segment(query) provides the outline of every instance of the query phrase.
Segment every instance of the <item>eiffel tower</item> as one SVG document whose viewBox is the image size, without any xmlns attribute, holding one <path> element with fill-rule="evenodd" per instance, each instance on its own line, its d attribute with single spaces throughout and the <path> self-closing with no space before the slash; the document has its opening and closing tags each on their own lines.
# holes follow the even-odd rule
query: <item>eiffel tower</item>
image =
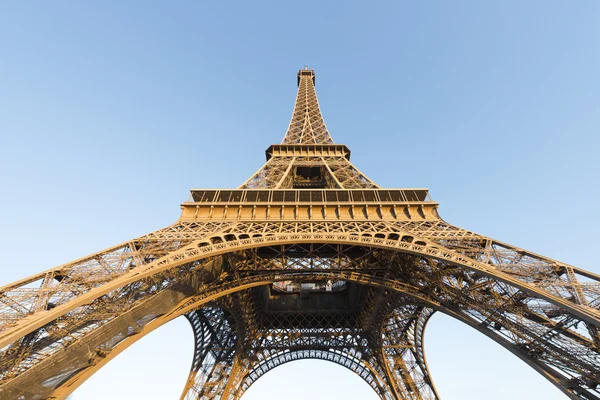
<svg viewBox="0 0 600 400">
<path fill-rule="evenodd" d="M 179 218 L 173 225 L 69 263 L 58 266 L 0 288 L 0 399 L 63 399 L 118 354 L 156 328 L 182 315 L 190 321 L 195 337 L 194 359 L 180 399 L 238 399 L 260 376 L 282 364 L 301 359 L 326 359 L 348 368 L 365 380 L 381 399 L 439 399 L 423 353 L 423 335 L 431 315 L 442 312 L 481 332 L 527 363 L 571 399 L 600 399 L 600 275 L 592 273 L 448 224 L 438 215 L 438 204 L 430 199 L 427 189 L 382 189 L 350 163 L 350 150 L 344 145 L 334 143 L 324 123 L 316 96 L 314 71 L 307 69 L 298 71 L 298 91 L 292 118 L 282 143 L 266 149 L 266 163 L 236 190 L 192 190 Z"/>
</svg>

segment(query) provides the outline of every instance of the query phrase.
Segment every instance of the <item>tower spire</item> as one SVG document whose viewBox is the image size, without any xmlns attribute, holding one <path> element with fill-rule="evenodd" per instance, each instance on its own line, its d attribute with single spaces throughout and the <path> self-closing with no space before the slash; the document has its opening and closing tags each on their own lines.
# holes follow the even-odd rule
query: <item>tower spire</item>
<svg viewBox="0 0 600 400">
<path fill-rule="evenodd" d="M 306 68 L 298 71 L 298 91 L 295 105 L 293 113 L 288 129 L 284 138 L 281 144 L 332 144 L 334 143 L 328 131 L 320 111 L 315 88 L 315 75 L 314 70 Z"/>
</svg>

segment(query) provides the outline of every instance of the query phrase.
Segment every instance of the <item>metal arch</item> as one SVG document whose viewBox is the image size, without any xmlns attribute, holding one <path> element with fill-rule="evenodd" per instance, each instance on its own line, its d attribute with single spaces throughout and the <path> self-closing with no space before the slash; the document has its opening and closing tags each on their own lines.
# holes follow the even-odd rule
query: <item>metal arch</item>
<svg viewBox="0 0 600 400">
<path fill-rule="evenodd" d="M 431 309 L 405 304 L 406 299 L 399 298 L 390 306 L 397 311 L 399 307 L 407 310 L 404 316 L 404 329 L 395 333 L 403 344 L 399 356 L 404 358 L 405 362 L 394 362 L 392 366 L 397 369 L 401 363 L 417 386 L 407 387 L 396 382 L 400 376 L 391 372 L 384 352 L 393 351 L 390 346 L 383 346 L 377 335 L 384 321 L 400 318 L 398 312 L 391 317 L 384 311 L 375 323 L 362 328 L 360 332 L 354 331 L 338 330 L 334 332 L 325 330 L 315 330 L 303 331 L 297 335 L 270 330 L 265 331 L 254 337 L 250 346 L 241 350 L 243 355 L 235 358 L 242 368 L 233 368 L 229 366 L 228 370 L 232 370 L 227 387 L 234 388 L 221 394 L 221 399 L 238 399 L 258 379 L 267 372 L 283 363 L 308 358 L 324 359 L 339 364 L 355 372 L 373 388 L 381 399 L 438 399 L 439 397 L 432 386 L 426 365 L 421 364 L 415 357 L 419 350 L 413 347 L 421 343 L 415 339 L 417 321 L 426 321 L 432 313 Z M 193 394 L 200 393 L 202 389 L 202 382 L 197 388 L 185 387 L 183 399 L 186 393 Z M 202 340 L 196 340 L 197 348 L 203 348 Z M 196 368 L 192 367 L 191 378 L 195 375 Z"/>
<path fill-rule="evenodd" d="M 436 308 L 469 324 L 492 338 L 516 354 L 527 362 L 533 367 L 536 368 L 536 364 L 532 364 L 523 353 L 517 352 L 513 345 L 504 339 L 499 341 L 497 335 L 492 335 L 489 330 L 483 329 L 480 323 L 469 319 L 462 315 L 446 309 L 440 309 L 439 305 L 431 302 L 430 306 Z M 188 311 L 188 308 L 197 308 L 200 303 L 190 303 L 189 300 L 184 300 L 180 306 L 176 310 L 178 311 L 167 314 L 160 318 L 161 323 L 154 325 L 153 329 L 170 319 L 174 318 L 176 316 Z M 339 274 L 339 278 L 351 280 L 353 279 L 360 280 L 360 274 L 356 273 L 350 274 Z M 389 282 L 389 287 L 399 291 L 399 288 L 395 282 Z M 537 370 L 543 372 L 548 378 L 548 371 L 541 370 L 538 366 Z M 111 357 L 116 353 L 112 352 L 106 357 Z M 277 274 L 273 274 L 270 279 L 275 279 Z M 257 284 L 264 284 L 270 281 L 264 281 Z M 219 293 L 226 293 L 226 290 L 220 290 Z M 133 341 L 136 341 L 140 335 L 137 338 L 135 334 Z M 580 397 L 574 397 L 571 393 L 569 397 L 576 398 Z M 122 343 L 130 344 L 129 342 L 123 341 Z M 383 280 L 378 283 L 383 285 Z M 408 295 L 413 295 L 409 291 Z M 420 299 L 419 301 L 424 301 L 424 299 Z M 555 379 L 554 381 L 555 385 L 557 383 Z M 330 276 L 335 274 L 329 273 Z M 240 290 L 244 288 L 241 286 Z M 143 333 L 146 334 L 145 330 Z"/>
<path fill-rule="evenodd" d="M 455 304 L 441 305 L 432 300 L 429 306 L 456 318 L 479 330 L 512 352 L 552 382 L 571 398 L 584 398 L 595 399 L 594 395 L 585 391 L 578 382 L 566 380 L 554 369 L 542 364 L 535 356 L 540 354 L 540 346 L 545 346 L 544 342 L 534 339 L 538 342 L 517 343 L 516 345 L 502 335 L 501 329 L 510 329 L 511 321 L 491 314 L 469 315 L 469 309 L 461 310 L 460 314 L 456 310 L 462 307 Z M 598 354 L 594 349 L 595 353 L 588 353 L 595 357 L 588 366 L 598 377 Z M 578 336 L 571 333 L 571 337 L 565 339 L 574 340 L 580 343 L 585 340 L 586 346 L 591 346 L 591 341 L 582 336 Z M 355 279 L 360 281 L 359 274 L 348 273 L 350 274 L 340 274 L 337 278 L 350 280 Z M 538 333 L 526 329 L 523 333 L 535 338 Z M 414 296 L 415 292 L 409 289 L 405 291 L 409 295 Z M 595 379 L 593 374 L 584 379 Z M 548 332 L 554 331 L 555 327 L 549 327 Z M 489 319 L 493 317 L 494 322 L 493 327 Z M 549 324 L 546 319 L 542 325 Z M 529 324 L 535 323 L 533 320 L 529 320 Z M 489 291 L 490 287 L 482 289 Z M 593 390 L 593 383 L 589 387 Z M 560 331 L 554 334 L 561 335 Z M 381 284 L 374 282 L 369 282 L 373 284 Z M 422 297 L 420 301 L 426 301 Z M 474 310 L 480 312 L 483 310 Z"/>
<path fill-rule="evenodd" d="M 315 359 L 328 361 L 346 368 L 355 373 L 365 381 L 377 394 L 382 400 L 393 399 L 389 393 L 389 388 L 387 388 L 384 379 L 373 368 L 370 364 L 350 357 L 348 355 L 338 352 L 316 349 L 313 350 L 305 349 L 301 350 L 281 351 L 264 360 L 261 364 L 256 365 L 244 378 L 238 390 L 232 398 L 238 399 L 259 379 L 268 372 L 279 366 L 289 362 L 308 359 Z"/>
<path fill-rule="evenodd" d="M 523 356 L 522 352 L 516 352 L 515 354 L 519 355 L 522 359 L 527 360 L 529 364 L 533 366 L 539 371 L 540 371 L 548 377 L 556 384 L 557 384 L 559 377 L 556 373 L 549 375 L 548 374 L 548 370 L 540 369 L 540 366 L 532 362 L 527 356 Z M 504 326 L 508 327 L 510 323 L 510 321 L 501 321 L 499 317 L 496 317 L 496 322 L 493 324 L 500 324 L 500 328 L 493 328 L 500 330 L 502 326 Z M 520 349 L 511 348 L 511 346 L 515 347 L 512 344 L 505 341 L 503 345 L 508 348 L 512 351 L 515 352 L 515 350 L 519 350 Z M 531 347 L 528 351 L 532 352 L 532 355 L 535 349 L 532 347 L 535 347 L 535 343 L 531 343 L 533 344 L 528 344 L 526 345 Z M 568 386 L 572 384 L 567 385 L 564 381 L 558 383 L 561 387 L 564 391 L 566 386 Z M 498 340 L 498 335 L 491 335 L 491 337 L 495 338 L 495 340 L 500 342 L 501 344 L 503 340 Z M 488 322 L 489 318 L 487 320 L 483 320 L 480 322 L 487 325 L 491 324 Z M 569 394 L 573 397 L 573 392 L 566 391 L 568 392 L 565 392 Z M 525 333 L 531 336 L 531 332 L 527 333 L 526 331 Z M 481 283 L 480 282 L 477 286 L 481 287 Z M 485 331 L 485 333 L 489 335 L 489 332 Z M 474 305 L 472 306 L 475 308 L 478 306 Z M 548 323 L 548 321 L 544 321 L 544 323 Z M 581 336 L 578 340 L 582 340 Z M 557 332 L 556 332 L 555 334 L 561 334 Z M 471 321 L 472 324 L 472 320 L 468 320 L 466 321 Z M 587 397 L 590 398 L 594 398 L 592 397 Z"/>
<path fill-rule="evenodd" d="M 268 356 L 255 365 L 238 385 L 239 389 L 232 398 L 237 400 L 255 382 L 269 371 L 284 363 L 304 359 L 323 359 L 343 366 L 353 371 L 369 384 L 382 399 L 427 399 L 436 400 L 440 398 L 433 384 L 424 356 L 422 346 L 422 337 L 426 323 L 434 312 L 433 309 L 418 306 L 410 310 L 409 316 L 405 315 L 407 336 L 397 335 L 402 341 L 402 346 L 388 346 L 376 350 L 377 354 L 371 354 L 371 360 L 360 360 L 340 352 L 335 352 L 331 350 L 307 349 L 280 351 Z M 389 368 L 390 361 L 386 359 L 385 352 L 399 350 L 398 356 L 404 358 L 404 362 L 396 363 Z M 398 308 L 406 308 L 407 304 L 396 307 L 388 319 L 398 319 Z M 397 372 L 401 364 L 407 375 L 403 376 Z M 407 376 L 411 376 L 410 382 L 412 386 L 404 385 L 408 380 Z M 389 335 L 384 334 L 384 338 L 389 341 Z M 377 369 L 373 370 L 372 365 L 377 365 Z M 379 351 L 384 352 L 381 358 Z"/>
<path fill-rule="evenodd" d="M 302 330 L 297 334 L 279 329 L 270 329 L 257 331 L 255 327 L 246 348 L 242 345 L 229 368 L 232 372 L 228 379 L 227 389 L 223 391 L 219 399 L 238 399 L 248 387 L 257 379 L 269 370 L 285 362 L 306 358 L 318 358 L 340 364 L 356 373 L 371 386 L 382 399 L 390 399 L 399 398 L 393 396 L 391 392 L 391 384 L 376 353 L 376 350 L 372 349 L 371 334 L 362 329 L 357 331 L 356 328 L 340 329 L 318 329 Z M 186 387 L 184 394 L 188 393 L 194 398 L 194 394 L 202 391 L 202 383 L 197 387 Z M 244 291 L 237 292 L 235 296 L 248 300 L 248 296 L 243 296 Z M 229 304 L 236 304 L 234 295 L 229 295 Z M 193 366 L 190 377 L 196 374 Z M 238 306 L 237 312 L 239 316 L 241 310 Z M 197 347 L 203 341 L 197 340 Z M 235 318 L 241 320 L 245 318 Z"/>
<path fill-rule="evenodd" d="M 179 316 L 199 308 L 205 304 L 232 293 L 253 287 L 266 285 L 272 282 L 287 278 L 277 273 L 273 273 L 268 276 L 259 276 L 233 283 L 222 283 L 220 288 L 200 296 L 194 296 L 183 300 L 176 305 L 171 305 L 171 311 L 167 311 L 153 319 L 148 320 L 138 317 L 132 317 L 124 312 L 121 317 L 126 320 L 140 320 L 145 323 L 121 338 L 118 342 L 112 344 L 113 348 L 103 348 L 103 341 L 94 345 L 90 342 L 80 341 L 85 347 L 94 349 L 96 356 L 91 359 L 85 361 L 86 367 L 74 370 L 57 383 L 58 387 L 54 391 L 46 379 L 46 388 L 54 399 L 64 399 L 86 380 L 124 350 L 154 330 L 173 319 Z M 311 279 L 318 277 L 337 277 L 364 283 L 370 281 L 368 277 L 357 273 L 349 274 L 341 274 L 330 273 L 312 275 L 298 274 L 298 278 Z M 0 394 L 11 397 L 13 393 L 18 393 L 24 387 L 29 387 L 24 382 L 25 374 L 21 374 L 18 380 L 8 384 Z M 54 359 L 47 359 L 38 367 L 45 372 L 48 365 L 55 365 L 56 369 L 61 367 Z M 151 299 L 158 304 L 168 305 L 165 299 L 172 296 L 168 294 L 163 296 L 156 295 Z M 75 360 L 72 356 L 60 359 L 68 366 L 73 364 Z M 400 290 L 405 286 L 397 283 L 393 285 L 394 290 Z M 144 309 L 143 304 L 130 311 L 134 313 L 140 309 Z M 372 282 L 384 286 L 385 281 Z M 102 349 L 102 355 L 97 355 L 98 349 Z M 107 335 L 110 343 L 112 336 Z M 424 297 L 419 301 L 425 301 Z M 31 389 L 36 390 L 32 385 Z"/>
<path fill-rule="evenodd" d="M 39 312 L 20 321 L 21 323 L 0 333 L 0 348 L 5 346 L 76 308 L 82 306 L 123 286 L 179 266 L 199 260 L 239 250 L 249 249 L 266 245 L 279 245 L 295 243 L 324 243 L 358 245 L 404 252 L 450 263 L 491 278 L 498 279 L 527 293 L 541 298 L 563 309 L 567 310 L 588 323 L 600 326 L 600 311 L 587 305 L 580 304 L 564 299 L 540 289 L 530 283 L 524 282 L 498 269 L 445 248 L 424 239 L 408 242 L 402 239 L 409 237 L 414 240 L 415 235 L 408 232 L 396 232 L 398 239 L 385 239 L 376 237 L 344 233 L 300 233 L 256 234 L 252 237 L 238 239 L 238 235 L 230 234 L 230 240 L 213 243 L 214 238 L 222 240 L 222 236 L 209 237 L 204 240 L 197 240 L 182 248 L 139 268 L 135 268 L 116 279 L 92 290 L 63 304 L 45 312 Z"/>
<path fill-rule="evenodd" d="M 564 387 L 564 383 L 565 382 L 561 383 Z M 556 378 L 554 378 L 554 381 L 556 381 Z M 547 370 L 545 373 L 548 374 Z M 556 374 L 555 373 L 555 375 L 556 375 Z"/>
</svg>

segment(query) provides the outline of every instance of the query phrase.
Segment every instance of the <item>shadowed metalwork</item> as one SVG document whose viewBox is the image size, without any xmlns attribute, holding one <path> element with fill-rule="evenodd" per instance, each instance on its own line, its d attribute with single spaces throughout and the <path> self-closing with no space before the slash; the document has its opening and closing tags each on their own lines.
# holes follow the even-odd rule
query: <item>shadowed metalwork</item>
<svg viewBox="0 0 600 400">
<path fill-rule="evenodd" d="M 600 276 L 448 224 L 442 220 L 426 189 L 381 189 L 351 163 L 348 147 L 334 143 L 323 121 L 316 96 L 314 71 L 305 69 L 298 72 L 298 93 L 290 125 L 281 144 L 268 147 L 266 163 L 237 190 L 194 190 L 182 207 L 181 217 L 171 226 L 0 288 L 0 399 L 64 399 L 87 378 L 129 346 L 159 326 L 183 314 L 190 321 L 195 337 L 194 359 L 181 399 L 238 399 L 260 376 L 284 363 L 307 358 L 327 360 L 346 367 L 364 379 L 382 399 L 440 399 L 427 367 L 422 338 L 428 321 L 434 312 L 446 313 L 491 338 L 539 372 L 571 399 L 600 399 Z"/>
</svg>

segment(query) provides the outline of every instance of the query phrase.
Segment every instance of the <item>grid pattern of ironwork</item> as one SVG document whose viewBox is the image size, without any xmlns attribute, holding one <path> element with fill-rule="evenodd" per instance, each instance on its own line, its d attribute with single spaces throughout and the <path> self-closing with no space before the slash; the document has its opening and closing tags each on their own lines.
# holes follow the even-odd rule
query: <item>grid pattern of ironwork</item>
<svg viewBox="0 0 600 400">
<path fill-rule="evenodd" d="M 311 357 L 338 363 L 360 375 L 382 399 L 439 399 L 423 353 L 423 336 L 430 316 L 437 311 L 450 315 L 491 338 L 539 372 L 571 399 L 600 399 L 600 276 L 443 222 L 425 189 L 380 189 L 350 163 L 347 148 L 333 144 L 319 110 L 314 87 L 314 71 L 301 70 L 295 110 L 282 145 L 271 145 L 265 165 L 237 190 L 193 190 L 179 220 L 165 228 L 64 265 L 58 266 L 0 288 L 0 399 L 64 399 L 97 370 L 148 333 L 179 316 L 187 316 L 195 335 L 195 355 L 181 399 L 239 399 L 252 383 L 278 364 Z"/>
</svg>

